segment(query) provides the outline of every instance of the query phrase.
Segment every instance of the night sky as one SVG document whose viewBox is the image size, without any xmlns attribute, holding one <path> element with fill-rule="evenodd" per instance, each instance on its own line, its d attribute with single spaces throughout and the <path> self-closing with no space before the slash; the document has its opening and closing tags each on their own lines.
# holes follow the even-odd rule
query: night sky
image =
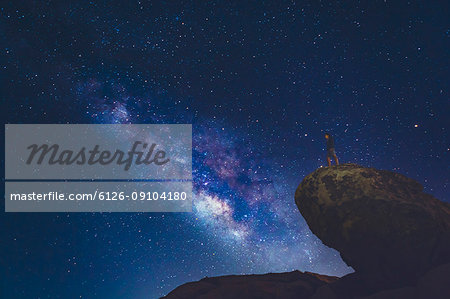
<svg viewBox="0 0 450 299">
<path fill-rule="evenodd" d="M 1 50 L 1 112 L 4 123 L 193 123 L 194 212 L 186 213 L 1 213 L 2 251 L 1 258 L 3 298 L 155 298 L 166 294 L 180 284 L 209 276 L 291 271 L 296 269 L 331 275 L 343 275 L 352 271 L 340 258 L 337 252 L 324 246 L 310 231 L 294 203 L 294 191 L 305 175 L 326 164 L 324 131 L 330 131 L 335 137 L 337 155 L 341 161 L 396 171 L 419 181 L 427 193 L 449 202 L 450 128 L 449 71 L 450 12 L 448 1 L 313 1 L 309 3 L 298 1 L 167 1 L 159 4 L 135 1 L 76 2 L 60 1 L 13 1 L 1 4 L 0 36 Z"/>
</svg>

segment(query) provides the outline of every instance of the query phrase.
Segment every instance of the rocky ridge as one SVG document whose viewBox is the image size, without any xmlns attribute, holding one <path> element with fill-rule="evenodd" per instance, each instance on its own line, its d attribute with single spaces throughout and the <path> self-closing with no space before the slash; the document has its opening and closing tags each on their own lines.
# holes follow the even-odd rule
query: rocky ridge
<svg viewBox="0 0 450 299">
<path fill-rule="evenodd" d="M 407 177 L 393 172 L 368 168 L 353 164 L 344 164 L 339 166 L 318 169 L 304 178 L 295 193 L 295 201 L 300 212 L 305 219 L 313 233 L 321 239 L 324 244 L 339 251 L 342 258 L 355 272 L 339 278 L 305 272 L 273 273 L 262 275 L 237 275 L 207 278 L 180 286 L 163 298 L 173 299 L 192 298 L 276 298 L 347 299 L 352 298 L 381 299 L 387 298 L 406 299 L 450 298 L 450 205 L 424 193 L 421 184 Z"/>
</svg>

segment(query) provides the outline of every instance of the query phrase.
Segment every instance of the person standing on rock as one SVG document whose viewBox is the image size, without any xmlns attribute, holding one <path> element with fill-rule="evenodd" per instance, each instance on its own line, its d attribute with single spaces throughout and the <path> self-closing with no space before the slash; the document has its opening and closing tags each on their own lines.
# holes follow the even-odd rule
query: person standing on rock
<svg viewBox="0 0 450 299">
<path fill-rule="evenodd" d="M 333 158 L 337 166 L 338 164 L 339 166 L 339 161 L 336 155 L 335 150 L 334 138 L 332 137 L 330 133 L 326 132 L 325 135 L 327 150 L 327 157 L 328 167 L 332 166 L 331 165 L 331 158 Z"/>
</svg>

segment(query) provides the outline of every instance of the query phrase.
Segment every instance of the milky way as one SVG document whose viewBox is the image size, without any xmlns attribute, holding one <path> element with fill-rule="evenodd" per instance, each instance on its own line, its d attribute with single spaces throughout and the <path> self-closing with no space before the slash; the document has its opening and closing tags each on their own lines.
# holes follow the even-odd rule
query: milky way
<svg viewBox="0 0 450 299">
<path fill-rule="evenodd" d="M 298 214 L 297 208 L 292 200 L 294 187 L 286 189 L 284 178 L 289 177 L 289 173 L 270 172 L 270 159 L 264 159 L 255 147 L 242 147 L 242 134 L 226 132 L 225 125 L 210 121 L 208 122 L 194 122 L 193 141 L 193 152 L 194 204 L 192 216 L 182 221 L 194 221 L 199 228 L 208 238 L 214 238 L 219 244 L 231 249 L 234 257 L 238 260 L 247 255 L 248 264 L 240 270 L 246 273 L 277 271 L 289 271 L 299 268 L 311 271 L 325 272 L 336 275 L 342 275 L 352 270 L 337 259 L 336 253 L 322 245 L 306 228 Z M 108 101 L 101 100 L 92 95 L 103 87 L 97 83 L 90 82 L 78 90 L 81 94 L 80 100 L 90 103 L 93 110 L 89 113 L 95 122 L 122 123 L 135 123 L 139 120 L 134 114 L 126 109 L 128 102 L 134 103 L 136 99 L 130 99 L 122 88 L 121 95 L 115 95 L 116 101 L 108 106 Z M 325 268 L 316 261 L 324 256 L 329 260 Z M 151 122 L 166 122 L 165 118 L 153 116 Z M 192 116 L 185 114 L 186 119 Z"/>
<path fill-rule="evenodd" d="M 73 2 L 17 1 L 1 5 L 0 39 L 2 46 L 1 70 L 2 110 L 4 123 L 138 123 L 191 123 L 193 127 L 193 164 L 194 206 L 192 213 L 38 213 L 4 213 L 1 218 L 1 227 L 5 228 L 3 268 L 6 274 L 7 298 L 63 297 L 153 298 L 164 295 L 182 283 L 216 275 L 290 271 L 295 269 L 341 276 L 351 271 L 335 251 L 325 246 L 311 232 L 294 203 L 294 192 L 304 176 L 326 164 L 324 131 L 331 131 L 335 138 L 337 155 L 341 161 L 397 171 L 419 181 L 427 192 L 448 202 L 450 151 L 448 135 L 450 105 L 448 100 L 449 28 L 447 1 L 422 2 L 384 1 L 353 2 L 231 1 L 193 1 L 160 3 L 139 1 Z"/>
</svg>

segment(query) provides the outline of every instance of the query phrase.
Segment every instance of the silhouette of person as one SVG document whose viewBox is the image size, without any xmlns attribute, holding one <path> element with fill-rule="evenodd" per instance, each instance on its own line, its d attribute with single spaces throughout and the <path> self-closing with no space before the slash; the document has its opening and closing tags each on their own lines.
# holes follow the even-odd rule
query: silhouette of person
<svg viewBox="0 0 450 299">
<path fill-rule="evenodd" d="M 327 150 L 327 157 L 328 167 L 332 166 L 331 165 L 331 158 L 333 158 L 337 166 L 338 164 L 339 166 L 339 161 L 336 155 L 335 150 L 334 138 L 332 137 L 330 133 L 326 132 L 325 135 Z"/>
</svg>

